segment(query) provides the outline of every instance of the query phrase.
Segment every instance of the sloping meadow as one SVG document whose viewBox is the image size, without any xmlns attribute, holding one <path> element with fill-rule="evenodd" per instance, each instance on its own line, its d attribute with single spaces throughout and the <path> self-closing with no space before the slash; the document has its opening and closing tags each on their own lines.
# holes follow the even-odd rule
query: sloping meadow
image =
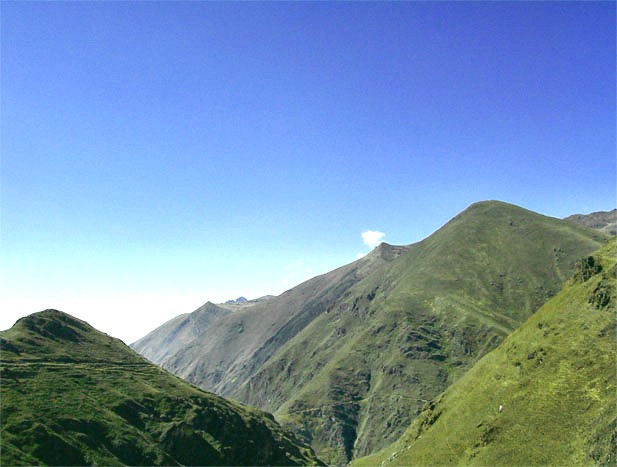
<svg viewBox="0 0 617 467">
<path fill-rule="evenodd" d="M 615 395 L 617 391 L 616 290 L 617 241 L 613 240 L 610 244 L 578 263 L 574 274 L 561 291 L 507 338 L 498 348 L 485 356 L 462 378 L 429 403 L 400 440 L 377 454 L 355 461 L 354 465 L 614 465 L 617 461 L 617 413 L 615 409 Z"/>
</svg>

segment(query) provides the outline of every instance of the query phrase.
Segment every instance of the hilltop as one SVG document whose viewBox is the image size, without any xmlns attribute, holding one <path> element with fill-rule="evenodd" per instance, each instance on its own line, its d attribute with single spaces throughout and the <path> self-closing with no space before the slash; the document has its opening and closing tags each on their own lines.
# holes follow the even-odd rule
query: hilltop
<svg viewBox="0 0 617 467">
<path fill-rule="evenodd" d="M 422 406 L 464 375 L 481 357 L 499 345 L 515 329 L 559 291 L 564 281 L 573 273 L 576 261 L 608 241 L 606 234 L 570 222 L 548 217 L 497 200 L 475 203 L 422 242 L 405 246 L 381 245 L 366 257 L 306 282 L 280 296 L 221 317 L 188 344 L 172 345 L 171 355 L 158 363 L 196 384 L 272 412 L 281 422 L 314 447 L 320 457 L 330 463 L 343 463 L 379 449 L 396 440 L 421 412 Z M 161 327 L 152 333 L 160 343 L 170 334 Z M 141 341 L 133 345 L 140 351 Z"/>
<path fill-rule="evenodd" d="M 2 430 L 0 464 L 5 465 L 31 464 L 66 465 L 267 465 L 303 465 L 319 463 L 313 452 L 280 427 L 269 414 L 241 404 L 229 401 L 194 387 L 150 363 L 118 340 L 96 330 L 83 321 L 56 310 L 46 310 L 21 319 L 10 329 L 0 333 L 1 367 Z"/>
<path fill-rule="evenodd" d="M 498 348 L 485 356 L 463 377 L 435 399 L 426 404 L 423 411 L 398 442 L 376 454 L 353 463 L 358 466 L 432 465 L 614 465 L 617 461 L 617 413 L 615 407 L 617 351 L 616 334 L 616 280 L 617 240 L 613 240 L 609 245 L 578 263 L 575 273 L 560 292 L 507 338 Z"/>
</svg>

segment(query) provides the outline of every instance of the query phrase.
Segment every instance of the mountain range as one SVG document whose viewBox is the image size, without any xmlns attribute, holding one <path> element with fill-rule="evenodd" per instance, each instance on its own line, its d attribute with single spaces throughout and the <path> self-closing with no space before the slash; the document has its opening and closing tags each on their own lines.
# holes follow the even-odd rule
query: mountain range
<svg viewBox="0 0 617 467">
<path fill-rule="evenodd" d="M 412 245 L 396 246 L 383 243 L 364 258 L 312 279 L 276 297 L 238 304 L 206 304 L 194 312 L 176 317 L 131 346 L 142 355 L 197 386 L 273 412 L 278 420 L 306 443 L 310 443 L 321 459 L 330 464 L 341 464 L 375 452 L 397 441 L 443 391 L 464 379 L 477 362 L 498 346 L 547 301 L 554 297 L 577 268 L 578 261 L 608 242 L 609 235 L 572 221 L 550 218 L 504 202 L 488 201 L 472 205 L 426 239 Z"/>
<path fill-rule="evenodd" d="M 46 310 L 20 319 L 10 330 L 0 332 L 1 423 L 0 458 L 1 465 L 214 465 L 344 465 L 522 465 L 616 464 L 617 460 L 617 392 L 616 287 L 617 239 L 611 239 L 613 211 L 554 219 L 497 200 L 473 204 L 426 239 L 411 245 L 396 246 L 383 243 L 363 258 L 307 281 L 279 296 L 232 300 L 223 304 L 207 303 L 193 312 L 177 316 L 132 345 L 154 365 L 120 341 L 98 331 L 85 322 L 56 310 Z"/>
<path fill-rule="evenodd" d="M 613 209 L 612 211 L 600 211 L 587 214 L 577 214 L 566 217 L 565 220 L 600 230 L 610 235 L 617 236 L 617 209 Z"/>
</svg>

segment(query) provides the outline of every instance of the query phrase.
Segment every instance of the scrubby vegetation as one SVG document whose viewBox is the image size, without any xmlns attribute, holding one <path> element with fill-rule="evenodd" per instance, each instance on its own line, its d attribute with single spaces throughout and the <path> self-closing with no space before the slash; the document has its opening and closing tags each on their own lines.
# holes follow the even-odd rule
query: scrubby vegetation
<svg viewBox="0 0 617 467">
<path fill-rule="evenodd" d="M 280 428 L 271 415 L 199 390 L 153 365 L 135 353 L 118 340 L 97 331 L 84 322 L 58 311 L 48 310 L 20 319 L 10 330 L 1 333 L 1 465 L 8 465 L 121 465 L 302 465 L 319 463 L 314 453 Z"/>
</svg>

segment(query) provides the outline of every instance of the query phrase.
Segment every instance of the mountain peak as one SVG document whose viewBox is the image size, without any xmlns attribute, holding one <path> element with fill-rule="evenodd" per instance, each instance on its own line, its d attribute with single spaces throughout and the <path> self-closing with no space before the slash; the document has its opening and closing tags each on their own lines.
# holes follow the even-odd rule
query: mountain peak
<svg viewBox="0 0 617 467">
<path fill-rule="evenodd" d="M 499 200 L 481 200 L 483 201 L 479 201 L 472 203 L 469 207 L 469 208 L 476 207 L 496 207 L 500 206 L 505 207 L 503 206 L 517 207 L 519 207 L 511 203 L 506 202 Z"/>
<path fill-rule="evenodd" d="M 228 304 L 235 304 L 244 303 L 248 301 L 244 296 L 241 296 L 234 300 L 234 299 L 227 300 L 225 303 Z"/>
<path fill-rule="evenodd" d="M 47 309 L 40 312 L 34 313 L 18 320 L 14 326 L 18 328 L 23 327 L 30 331 L 43 337 L 57 340 L 80 341 L 83 333 L 93 329 L 87 323 L 76 318 L 64 312 L 54 309 Z"/>
<path fill-rule="evenodd" d="M 377 246 L 366 256 L 374 258 L 380 258 L 385 260 L 390 261 L 396 258 L 409 249 L 407 246 L 392 245 L 385 242 L 382 242 Z"/>
<path fill-rule="evenodd" d="M 484 215 L 487 213 L 506 214 L 510 214 L 515 212 L 520 213 L 524 213 L 522 212 L 538 214 L 516 205 L 498 200 L 486 200 L 473 203 L 457 216 L 454 218 L 472 214 L 480 214 Z"/>
<path fill-rule="evenodd" d="M 553 230 L 561 231 L 563 225 L 559 219 L 538 213 L 516 205 L 496 200 L 490 200 L 473 203 L 463 211 L 454 217 L 434 234 L 443 235 L 445 231 L 460 237 L 462 229 L 468 231 L 462 235 L 463 239 L 473 239 L 481 230 L 485 242 L 496 235 L 496 229 L 504 229 L 511 232 L 506 234 L 509 235 L 516 230 L 519 234 L 523 233 L 525 237 L 539 232 L 550 225 Z M 591 235 L 601 242 L 607 241 L 608 237 L 599 232 L 595 235 Z"/>
</svg>

